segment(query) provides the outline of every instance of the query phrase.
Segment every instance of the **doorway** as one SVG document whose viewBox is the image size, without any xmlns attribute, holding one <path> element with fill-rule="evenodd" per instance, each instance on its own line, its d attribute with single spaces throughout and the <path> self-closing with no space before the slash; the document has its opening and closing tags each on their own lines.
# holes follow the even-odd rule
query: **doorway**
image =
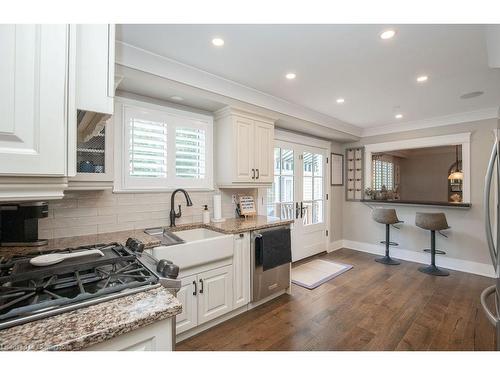
<svg viewBox="0 0 500 375">
<path fill-rule="evenodd" d="M 292 234 L 292 260 L 296 261 L 327 250 L 327 230 L 328 226 L 327 203 L 327 162 L 328 150 L 323 148 L 315 147 L 287 141 L 276 140 L 274 150 L 274 178 L 272 187 L 267 189 L 265 199 L 266 214 L 284 219 L 295 219 Z"/>
</svg>

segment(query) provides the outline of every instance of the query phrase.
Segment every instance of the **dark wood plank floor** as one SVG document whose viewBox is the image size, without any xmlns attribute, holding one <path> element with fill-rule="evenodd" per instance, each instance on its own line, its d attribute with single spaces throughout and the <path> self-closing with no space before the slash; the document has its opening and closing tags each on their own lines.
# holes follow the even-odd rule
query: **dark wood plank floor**
<svg viewBox="0 0 500 375">
<path fill-rule="evenodd" d="M 398 266 L 387 266 L 376 263 L 373 255 L 343 249 L 320 257 L 354 265 L 353 269 L 311 291 L 294 285 L 292 289 L 292 295 L 284 295 L 257 308 L 236 317 L 178 344 L 176 350 L 494 350 L 494 329 L 486 319 L 481 309 L 479 297 L 482 290 L 494 282 L 489 278 L 453 271 L 449 277 L 433 277 L 416 271 L 419 265 L 411 262 L 403 262 Z"/>
</svg>

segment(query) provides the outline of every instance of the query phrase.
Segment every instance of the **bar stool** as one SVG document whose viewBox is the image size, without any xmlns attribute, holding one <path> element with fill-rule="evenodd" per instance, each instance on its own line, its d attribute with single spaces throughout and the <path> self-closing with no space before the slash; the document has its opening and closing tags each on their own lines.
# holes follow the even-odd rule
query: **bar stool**
<svg viewBox="0 0 500 375">
<path fill-rule="evenodd" d="M 439 231 L 451 228 L 448 224 L 444 213 L 420 213 L 416 212 L 415 225 L 423 229 L 429 230 L 431 234 L 431 245 L 430 249 L 424 249 L 424 251 L 430 251 L 431 255 L 431 264 L 425 267 L 421 267 L 417 270 L 424 273 L 436 276 L 448 276 L 450 272 L 439 268 L 435 265 L 435 258 L 436 254 L 445 254 L 445 252 L 436 249 L 436 239 L 435 237 L 436 231 Z"/>
<path fill-rule="evenodd" d="M 395 209 L 379 208 L 374 208 L 372 212 L 372 216 L 373 220 L 386 226 L 386 240 L 379 243 L 385 244 L 385 256 L 380 258 L 375 259 L 375 261 L 383 264 L 390 265 L 399 265 L 400 262 L 391 258 L 389 254 L 389 246 L 398 246 L 398 244 L 390 241 L 390 226 L 399 223 L 403 223 L 397 217 Z M 400 228 L 394 227 L 398 230 Z"/>
</svg>

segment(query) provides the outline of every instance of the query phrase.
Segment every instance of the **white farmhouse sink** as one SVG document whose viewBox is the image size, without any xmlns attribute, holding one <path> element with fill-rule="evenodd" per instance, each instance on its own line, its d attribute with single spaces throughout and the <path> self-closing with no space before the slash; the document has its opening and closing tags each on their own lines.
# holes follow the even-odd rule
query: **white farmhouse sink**
<svg viewBox="0 0 500 375">
<path fill-rule="evenodd" d="M 199 229 L 194 229 L 176 232 L 174 233 L 186 242 L 191 242 L 210 239 L 223 237 L 225 235 L 214 231 L 202 228 L 197 228 Z"/>
<path fill-rule="evenodd" d="M 189 268 L 194 267 L 232 257 L 233 255 L 233 236 L 220 233 L 206 229 L 200 228 L 175 232 L 176 235 L 186 242 L 170 246 L 160 246 L 153 249 L 152 252 L 153 256 L 158 259 L 166 259 L 171 261 L 180 267 L 181 273 Z"/>
</svg>

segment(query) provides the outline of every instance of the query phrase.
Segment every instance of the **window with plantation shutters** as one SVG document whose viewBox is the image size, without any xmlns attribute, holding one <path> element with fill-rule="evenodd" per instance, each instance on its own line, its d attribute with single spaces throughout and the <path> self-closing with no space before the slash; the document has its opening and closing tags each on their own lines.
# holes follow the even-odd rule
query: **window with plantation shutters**
<svg viewBox="0 0 500 375">
<path fill-rule="evenodd" d="M 138 177 L 163 178 L 167 178 L 167 124 L 161 121 L 150 121 L 133 116 L 130 119 L 129 130 L 130 134 L 129 151 L 129 170 L 130 176 Z"/>
<path fill-rule="evenodd" d="M 394 163 L 387 161 L 374 157 L 372 161 L 372 188 L 377 191 L 381 191 L 383 186 L 388 190 L 394 190 Z"/>
<path fill-rule="evenodd" d="M 119 103 L 115 112 L 122 123 L 123 139 L 122 151 L 123 165 L 121 184 L 116 190 L 129 190 L 148 191 L 171 190 L 178 187 L 205 190 L 213 188 L 212 163 L 212 117 L 193 113 L 144 103 L 144 106 L 139 106 L 140 102 L 132 101 L 127 99 L 125 104 Z M 134 106 L 127 103 L 134 102 Z"/>
<path fill-rule="evenodd" d="M 176 159 L 175 168 L 177 177 L 187 179 L 204 179 L 206 172 L 206 143 L 205 132 L 203 129 L 191 128 L 176 128 Z"/>
</svg>

